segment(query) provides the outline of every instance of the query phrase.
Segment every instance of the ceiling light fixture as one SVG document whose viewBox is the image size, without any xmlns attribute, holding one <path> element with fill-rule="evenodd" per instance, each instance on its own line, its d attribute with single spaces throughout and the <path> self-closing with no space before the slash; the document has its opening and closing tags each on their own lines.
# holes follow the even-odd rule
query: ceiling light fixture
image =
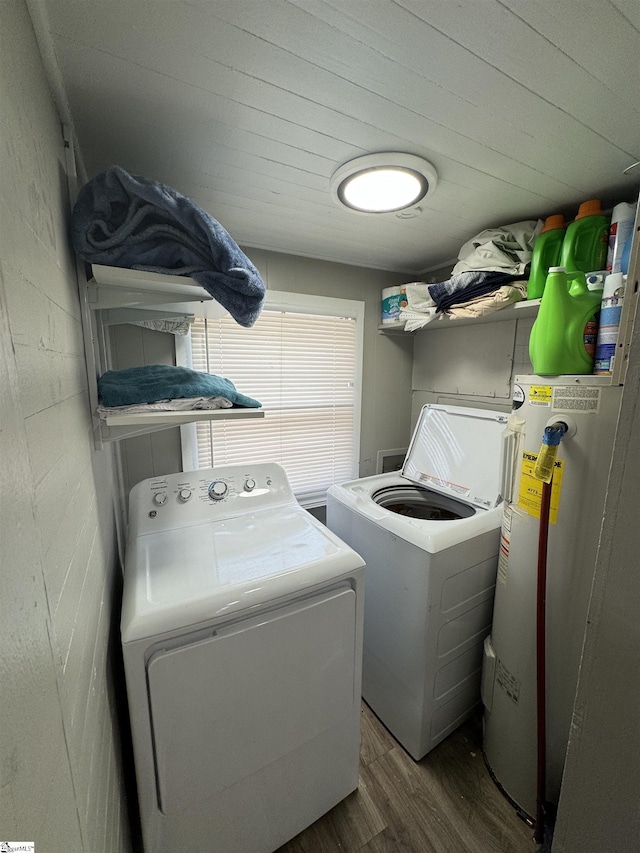
<svg viewBox="0 0 640 853">
<path fill-rule="evenodd" d="M 395 212 L 413 207 L 423 200 L 427 194 L 433 192 L 437 184 L 437 173 L 431 164 L 417 156 L 400 153 L 382 153 L 366 155 L 355 159 L 345 164 L 336 171 L 331 180 L 331 190 L 334 200 L 354 211 L 364 213 L 384 213 Z"/>
</svg>

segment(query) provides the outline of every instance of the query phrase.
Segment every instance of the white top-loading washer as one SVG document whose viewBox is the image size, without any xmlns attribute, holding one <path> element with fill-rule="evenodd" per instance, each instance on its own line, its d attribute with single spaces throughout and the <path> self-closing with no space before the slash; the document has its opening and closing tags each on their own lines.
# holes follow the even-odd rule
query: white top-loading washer
<svg viewBox="0 0 640 853">
<path fill-rule="evenodd" d="M 258 464 L 205 470 L 150 479 L 138 484 L 131 493 L 121 628 L 145 851 L 271 851 L 299 832 L 358 787 L 363 560 L 294 501 L 285 473 L 279 466 Z"/>
<path fill-rule="evenodd" d="M 428 404 L 423 407 L 411 440 L 401 472 L 380 474 L 330 487 L 329 496 L 409 542 L 433 554 L 493 528 L 496 513 L 487 512 L 500 505 L 500 456 L 507 414 L 469 408 Z"/>
<path fill-rule="evenodd" d="M 452 731 L 478 706 L 483 639 L 490 631 L 502 514 L 500 490 L 500 459 L 507 413 L 433 404 L 422 408 L 401 473 L 382 474 L 330 487 L 327 499 L 327 525 L 364 558 L 367 565 L 364 638 L 363 697 L 413 757 L 419 759 Z"/>
</svg>

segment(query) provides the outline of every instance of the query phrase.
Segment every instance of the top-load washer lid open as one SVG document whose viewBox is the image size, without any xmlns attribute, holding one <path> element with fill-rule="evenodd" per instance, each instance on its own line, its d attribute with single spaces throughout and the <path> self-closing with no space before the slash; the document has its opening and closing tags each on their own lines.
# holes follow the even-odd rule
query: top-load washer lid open
<svg viewBox="0 0 640 853">
<path fill-rule="evenodd" d="M 494 508 L 500 502 L 500 457 L 503 432 L 508 418 L 506 414 L 486 410 L 430 404 L 423 407 L 410 444 L 401 473 L 403 477 L 418 485 L 458 500 L 486 509 Z"/>
</svg>

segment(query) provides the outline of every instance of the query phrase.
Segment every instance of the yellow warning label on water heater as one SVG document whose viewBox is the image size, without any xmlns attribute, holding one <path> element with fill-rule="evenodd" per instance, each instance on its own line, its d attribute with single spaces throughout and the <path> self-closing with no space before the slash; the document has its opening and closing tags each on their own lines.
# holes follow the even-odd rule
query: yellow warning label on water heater
<svg viewBox="0 0 640 853">
<path fill-rule="evenodd" d="M 552 398 L 552 386 L 544 385 L 531 385 L 529 393 L 529 401 L 531 405 L 538 406 L 550 406 Z"/>
<path fill-rule="evenodd" d="M 522 459 L 520 485 L 518 497 L 518 507 L 534 517 L 540 518 L 543 482 L 534 476 L 534 470 L 537 459 L 537 454 L 526 451 L 522 453 Z M 556 458 L 554 463 L 549 520 L 551 524 L 556 524 L 560 498 L 563 474 L 564 460 Z"/>
</svg>

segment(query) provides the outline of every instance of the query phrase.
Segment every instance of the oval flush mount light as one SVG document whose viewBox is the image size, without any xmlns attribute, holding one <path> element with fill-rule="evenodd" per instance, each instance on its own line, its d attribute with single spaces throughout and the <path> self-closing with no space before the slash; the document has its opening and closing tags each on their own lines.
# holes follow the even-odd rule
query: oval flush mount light
<svg viewBox="0 0 640 853">
<path fill-rule="evenodd" d="M 412 208 L 425 198 L 428 193 L 433 192 L 437 184 L 437 173 L 431 164 L 417 156 L 400 153 L 381 153 L 366 155 L 355 159 L 345 164 L 336 171 L 331 180 L 331 191 L 335 201 L 352 210 L 363 213 L 390 213 Z"/>
</svg>

